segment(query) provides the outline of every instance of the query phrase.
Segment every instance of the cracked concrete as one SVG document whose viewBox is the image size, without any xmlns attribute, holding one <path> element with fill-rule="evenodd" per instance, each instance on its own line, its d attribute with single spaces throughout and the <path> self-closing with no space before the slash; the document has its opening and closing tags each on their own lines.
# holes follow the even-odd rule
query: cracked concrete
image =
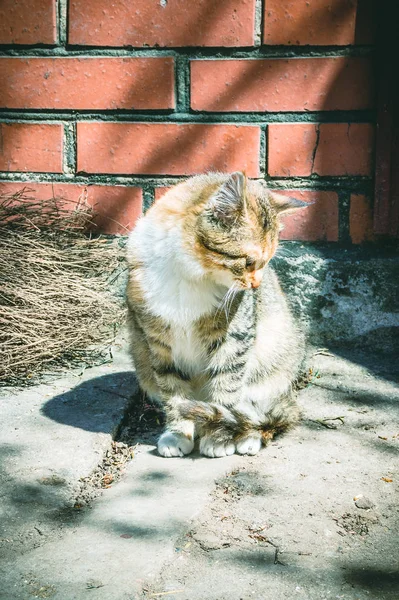
<svg viewBox="0 0 399 600">
<path fill-rule="evenodd" d="M 392 357 L 341 349 L 332 354 L 326 351 L 309 355 L 308 365 L 312 370 L 311 383 L 298 394 L 304 417 L 298 428 L 274 441 L 257 456 L 207 459 L 196 454 L 182 459 L 163 459 L 156 454 L 154 443 L 159 429 L 154 418 L 146 432 L 125 422 L 125 431 L 137 449 L 121 480 L 110 486 L 89 508 L 74 509 L 76 483 L 97 464 L 115 432 L 121 436 L 120 421 L 135 383 L 124 352 L 117 353 L 113 366 L 87 370 L 81 378 L 71 377 L 3 398 L 2 468 L 1 573 L 0 599 L 27 600 L 32 598 L 122 600 L 164 597 L 180 600 L 233 600 L 268 597 L 277 600 L 285 598 L 366 600 L 372 598 L 383 600 L 397 598 L 399 540 L 397 534 L 399 512 L 397 507 L 399 426 L 399 369 Z"/>
</svg>

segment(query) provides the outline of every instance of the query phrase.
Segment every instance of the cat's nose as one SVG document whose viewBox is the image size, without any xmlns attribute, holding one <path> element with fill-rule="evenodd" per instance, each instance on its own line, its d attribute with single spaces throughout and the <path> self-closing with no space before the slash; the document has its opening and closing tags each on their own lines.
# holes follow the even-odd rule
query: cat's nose
<svg viewBox="0 0 399 600">
<path fill-rule="evenodd" d="M 256 289 L 257 288 L 259 287 L 262 280 L 263 274 L 262 270 L 256 270 L 258 271 L 254 271 L 251 278 L 251 287 Z"/>
</svg>

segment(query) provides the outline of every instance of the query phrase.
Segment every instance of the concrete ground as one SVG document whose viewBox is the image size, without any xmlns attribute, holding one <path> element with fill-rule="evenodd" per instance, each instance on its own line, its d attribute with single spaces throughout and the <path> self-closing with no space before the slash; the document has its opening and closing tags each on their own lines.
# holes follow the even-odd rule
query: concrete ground
<svg viewBox="0 0 399 600">
<path fill-rule="evenodd" d="M 5 390 L 1 398 L 1 453 L 0 598 L 5 600 L 41 598 L 60 600 L 127 600 L 157 598 L 170 600 L 313 599 L 387 600 L 399 598 L 399 507 L 398 503 L 399 391 L 399 365 L 393 356 L 341 350 L 311 352 L 306 369 L 312 369 L 297 399 L 303 410 L 303 421 L 295 430 L 279 438 L 254 457 L 201 458 L 197 453 L 183 459 L 163 459 L 156 454 L 157 414 L 147 417 L 134 393 L 136 383 L 126 355 L 120 349 L 111 365 L 86 370 L 22 391 Z M 97 498 L 93 480 L 107 486 Z M 116 463 L 118 456 L 125 470 L 118 481 Z M 133 460 L 123 463 L 132 451 L 127 446 L 135 446 Z"/>
</svg>

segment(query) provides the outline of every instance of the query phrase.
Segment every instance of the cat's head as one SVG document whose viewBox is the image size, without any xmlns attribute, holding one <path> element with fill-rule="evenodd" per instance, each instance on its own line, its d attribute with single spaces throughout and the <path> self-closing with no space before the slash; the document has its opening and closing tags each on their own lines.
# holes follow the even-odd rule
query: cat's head
<svg viewBox="0 0 399 600">
<path fill-rule="evenodd" d="M 275 193 L 255 182 L 248 181 L 243 173 L 235 172 L 211 194 L 198 218 L 196 226 L 197 238 L 201 254 L 202 263 L 215 281 L 229 287 L 234 283 L 238 289 L 257 288 L 261 282 L 264 268 L 276 252 L 280 227 L 279 218 L 282 214 L 306 207 L 307 203 L 288 196 Z"/>
</svg>

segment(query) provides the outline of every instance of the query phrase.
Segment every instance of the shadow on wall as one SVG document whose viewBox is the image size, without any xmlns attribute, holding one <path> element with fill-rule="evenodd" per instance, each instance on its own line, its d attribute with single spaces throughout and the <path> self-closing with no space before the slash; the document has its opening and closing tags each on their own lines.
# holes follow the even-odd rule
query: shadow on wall
<svg viewBox="0 0 399 600">
<path fill-rule="evenodd" d="M 125 134 L 134 123 L 134 114 L 131 124 L 101 123 L 101 127 L 92 134 L 92 142 L 83 157 L 90 157 L 95 150 L 100 156 L 101 173 L 118 175 L 117 167 L 121 160 L 124 165 L 123 174 L 136 175 L 170 175 L 177 176 L 210 170 L 225 171 L 243 169 L 248 165 L 235 164 L 243 161 L 242 142 L 233 135 L 220 137 L 219 149 L 213 143 L 216 129 L 205 131 L 204 126 L 212 126 L 218 119 L 199 112 L 197 124 L 175 124 L 167 136 L 148 136 L 148 123 L 140 123 L 130 136 Z M 231 85 L 225 87 L 225 95 L 218 99 L 216 110 L 223 112 L 232 99 L 239 98 L 242 91 L 247 89 L 256 91 L 259 79 L 259 60 L 247 61 L 246 72 Z M 97 223 L 104 227 L 107 222 L 120 222 L 123 215 L 128 214 L 128 208 L 132 201 L 132 191 L 128 188 L 109 201 L 104 196 L 101 200 L 102 208 Z M 138 109 L 137 98 L 142 99 L 144 89 L 154 89 L 155 95 L 154 79 L 156 72 L 148 68 L 142 71 L 129 89 L 124 90 L 125 97 L 117 100 L 124 110 Z M 198 23 L 216 26 L 223 18 L 227 0 L 216 2 L 210 0 L 203 4 L 203 14 L 192 13 L 196 20 L 184 23 L 187 31 L 197 31 Z M 344 23 L 353 18 L 353 4 L 344 0 L 338 0 L 334 5 L 334 21 Z M 364 35 L 364 17 L 371 0 L 358 0 L 358 6 L 355 38 L 361 42 Z M 270 86 L 273 90 L 285 75 L 285 61 L 281 60 L 272 74 L 262 73 L 263 78 L 270 78 Z M 330 104 L 336 89 L 341 87 L 340 80 L 345 76 L 342 71 L 331 82 L 325 92 L 323 112 Z M 300 217 L 306 220 L 308 229 L 312 228 L 312 220 L 321 218 L 316 204 Z M 298 20 L 290 33 L 291 40 L 301 39 L 307 24 Z M 78 173 L 84 174 L 90 171 L 85 161 L 79 160 Z M 317 147 L 319 170 L 323 173 L 323 149 Z M 314 19 L 316 23 L 323 22 L 323 17 L 316 13 Z M 81 98 L 77 89 L 76 101 L 78 112 Z M 250 164 L 257 170 L 255 158 L 249 157 Z M 83 128 L 94 123 L 79 123 Z M 92 98 L 95 106 L 96 98 L 95 92 Z M 260 174 L 254 171 L 251 175 L 256 177 Z M 161 110 L 156 112 L 165 113 L 170 111 Z M 180 32 L 183 40 L 186 34 Z M 151 127 L 162 126 L 154 123 Z"/>
<path fill-rule="evenodd" d="M 212 138 L 212 132 L 208 138 L 200 124 L 210 125 L 218 120 L 198 113 L 198 125 L 173 125 L 175 132 L 167 136 L 159 136 L 155 141 L 149 137 L 146 123 L 140 123 L 134 133 L 134 149 L 131 145 L 131 135 L 124 139 L 123 130 L 129 127 L 128 123 L 115 126 L 112 122 L 93 136 L 93 141 L 98 147 L 107 149 L 102 158 L 104 173 L 107 173 L 107 166 L 123 162 L 125 166 L 124 171 L 136 175 L 187 175 L 208 170 L 228 171 L 230 166 L 235 160 L 239 146 L 233 136 L 229 140 L 225 137 L 217 152 L 212 144 L 210 149 L 207 144 L 207 139 Z M 225 96 L 219 99 L 217 110 L 223 112 L 232 99 L 238 97 L 243 89 L 256 89 L 259 75 L 259 62 L 253 59 L 252 65 L 248 60 L 248 67 L 242 77 L 226 88 Z M 130 200 L 128 192 L 117 203 L 108 205 L 100 224 L 105 224 L 107 218 L 118 222 Z M 320 108 L 321 112 L 331 106 L 331 98 L 336 96 L 336 89 L 342 89 L 342 82 L 345 78 L 345 72 L 341 71 L 331 80 Z M 370 0 L 359 0 L 355 38 L 361 40 L 364 35 L 363 15 L 367 10 Z M 330 219 L 330 212 L 323 217 L 316 204 L 297 218 L 305 219 L 307 224 L 306 229 L 312 229 L 312 220 L 321 218 Z M 336 20 L 346 21 L 351 18 L 352 5 L 345 0 L 341 0 L 335 8 Z M 317 150 L 319 172 L 328 172 L 327 165 L 331 163 L 331 157 L 323 158 L 323 147 L 317 148 L 317 141 L 314 154 Z M 212 11 L 214 20 L 221 18 L 224 3 L 209 2 L 204 12 Z M 285 73 L 285 64 L 282 60 L 280 69 L 273 71 L 270 81 L 271 88 L 276 86 Z M 297 22 L 296 27 L 298 36 L 294 30 L 291 36 L 295 41 L 303 29 L 305 23 Z M 133 87 L 127 96 L 132 98 L 136 96 L 137 90 Z M 333 217 L 337 219 L 336 233 L 338 236 L 338 209 Z M 110 169 L 115 176 L 119 174 L 115 167 Z M 149 71 L 147 81 L 149 85 L 152 75 Z M 83 161 L 79 172 L 85 173 Z M 195 23 L 189 23 L 187 28 L 195 27 Z M 139 169 L 131 166 L 133 162 L 139 165 Z M 140 155 L 137 157 L 136 148 L 140 148 Z M 133 149 L 135 156 L 130 158 Z M 245 167 L 237 165 L 237 169 Z"/>
<path fill-rule="evenodd" d="M 188 171 L 186 175 L 190 175 L 208 170 L 221 171 L 228 171 L 227 160 L 237 151 L 233 136 L 225 142 L 222 152 L 217 155 L 209 156 L 202 128 L 186 124 L 182 126 L 176 125 L 176 134 L 168 136 L 167 139 L 159 137 L 153 141 L 149 139 L 146 129 L 146 123 L 140 123 L 140 127 L 134 138 L 135 148 L 140 148 L 140 173 L 128 167 L 125 171 L 132 175 L 185 175 L 182 169 L 172 172 L 171 165 L 176 162 L 183 166 L 189 156 L 194 155 L 194 161 L 201 163 L 202 167 L 192 173 Z M 115 157 L 129 157 L 131 149 L 130 141 L 123 141 L 123 124 L 107 137 L 99 137 L 95 144 L 101 147 L 108 146 L 108 154 L 105 158 L 105 162 L 110 162 Z M 191 13 L 196 17 L 185 25 L 188 31 L 197 30 L 199 23 L 219 22 L 223 20 L 224 7 L 230 0 L 221 0 L 217 2 L 210 0 L 204 5 L 203 14 Z M 128 192 L 113 205 L 109 204 L 106 211 L 102 211 L 101 221 L 96 223 L 100 226 L 106 226 L 107 219 L 120 222 L 119 216 L 127 211 L 127 207 L 131 201 L 131 196 Z M 152 83 L 153 73 L 147 72 L 147 85 Z M 205 124 L 210 124 L 210 120 L 200 116 L 199 121 Z M 133 89 L 129 92 L 128 97 L 136 97 L 137 90 Z M 179 32 L 181 40 L 186 37 L 184 32 Z M 134 115 L 130 122 L 134 123 Z M 114 170 L 113 175 L 119 174 Z M 85 174 L 83 168 L 80 173 Z M 198 158 L 201 153 L 203 158 Z"/>
</svg>

